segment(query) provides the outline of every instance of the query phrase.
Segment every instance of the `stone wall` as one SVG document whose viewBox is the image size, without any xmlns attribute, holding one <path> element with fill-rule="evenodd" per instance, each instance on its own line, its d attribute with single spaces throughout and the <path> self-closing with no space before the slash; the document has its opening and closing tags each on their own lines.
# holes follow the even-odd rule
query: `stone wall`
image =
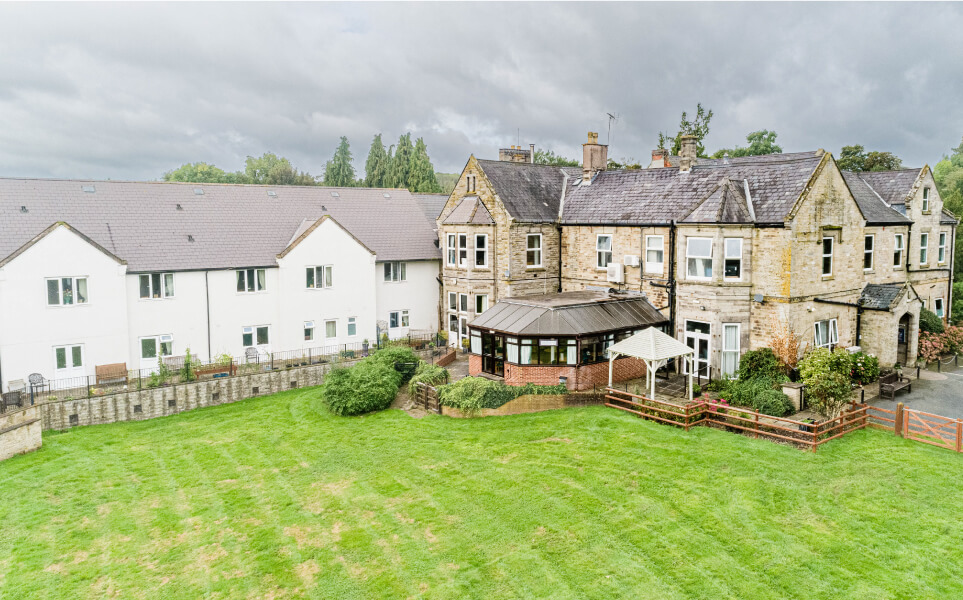
<svg viewBox="0 0 963 600">
<path fill-rule="evenodd" d="M 530 383 L 541 385 L 558 385 L 560 377 L 567 377 L 566 386 L 571 390 L 588 390 L 598 386 L 604 386 L 608 384 L 609 361 L 599 363 L 579 366 L 571 365 L 554 365 L 548 366 L 504 364 L 504 382 L 509 385 L 521 386 Z M 620 382 L 645 377 L 645 365 L 643 361 L 628 356 L 615 360 L 613 367 L 613 382 Z M 483 374 L 481 356 L 471 355 L 469 359 L 469 375 L 476 376 Z"/>
<path fill-rule="evenodd" d="M 29 406 L 22 409 L 10 410 L 0 415 L 0 460 L 4 460 L 13 456 L 36 450 L 42 446 L 42 437 L 41 408 L 37 406 Z"/>
<path fill-rule="evenodd" d="M 574 407 L 580 407 L 604 404 L 604 395 L 579 393 L 577 394 L 543 395 L 523 395 L 496 409 L 482 409 L 481 414 L 476 416 L 486 417 L 491 416 L 502 416 L 537 412 Z M 460 409 L 442 406 L 442 415 L 457 418 L 466 418 L 473 415 L 466 415 Z"/>
</svg>

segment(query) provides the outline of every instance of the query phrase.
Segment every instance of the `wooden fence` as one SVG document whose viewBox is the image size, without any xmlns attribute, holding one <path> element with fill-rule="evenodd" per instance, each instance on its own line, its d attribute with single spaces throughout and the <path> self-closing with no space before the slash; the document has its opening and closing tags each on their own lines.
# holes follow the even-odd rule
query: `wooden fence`
<svg viewBox="0 0 963 600">
<path fill-rule="evenodd" d="M 958 452 L 963 452 L 963 419 L 956 419 L 907 408 L 900 402 L 894 411 L 873 406 L 868 407 L 872 427 L 893 432 L 897 435 L 911 440 L 944 448 Z"/>
<path fill-rule="evenodd" d="M 437 394 L 437 389 L 422 382 L 417 382 L 415 386 L 414 402 L 416 406 L 424 408 L 426 411 L 435 412 L 441 415 L 442 409 Z"/>
<path fill-rule="evenodd" d="M 739 408 L 698 401 L 684 406 L 652 399 L 607 387 L 606 406 L 632 413 L 640 417 L 682 427 L 687 431 L 695 425 L 711 426 L 755 437 L 786 443 L 815 452 L 819 446 L 853 431 L 867 427 L 869 421 L 868 406 L 854 404 L 852 408 L 838 417 L 818 424 L 767 415 L 743 408 Z"/>
</svg>

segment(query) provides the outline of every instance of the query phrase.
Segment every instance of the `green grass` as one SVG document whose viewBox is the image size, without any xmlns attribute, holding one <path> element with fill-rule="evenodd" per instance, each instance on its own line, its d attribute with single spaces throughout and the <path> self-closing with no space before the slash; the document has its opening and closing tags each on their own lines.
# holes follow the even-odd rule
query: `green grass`
<svg viewBox="0 0 963 600">
<path fill-rule="evenodd" d="M 824 446 L 815 454 L 702 427 L 688 433 L 604 408 L 574 409 L 511 417 L 459 420 L 433 416 L 417 421 L 396 410 L 362 418 L 336 418 L 319 410 L 315 390 L 302 390 L 151 421 L 82 428 L 45 436 L 43 450 L 0 463 L 0 597 L 7 598 L 408 598 L 866 598 L 954 598 L 963 596 L 963 456 L 873 431 L 858 432 Z"/>
</svg>

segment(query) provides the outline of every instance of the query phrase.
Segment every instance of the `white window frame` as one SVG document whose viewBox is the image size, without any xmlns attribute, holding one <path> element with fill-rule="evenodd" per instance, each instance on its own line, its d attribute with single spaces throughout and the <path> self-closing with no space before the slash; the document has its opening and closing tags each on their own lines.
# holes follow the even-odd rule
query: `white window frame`
<svg viewBox="0 0 963 600">
<path fill-rule="evenodd" d="M 318 265 L 314 266 L 305 266 L 306 277 L 305 281 L 306 289 L 311 290 L 329 289 L 333 287 L 333 265 Z M 308 280 L 308 273 L 312 273 L 310 283 Z"/>
<path fill-rule="evenodd" d="M 410 327 L 410 311 L 407 309 L 401 309 L 401 325 L 404 329 Z"/>
<path fill-rule="evenodd" d="M 384 282 L 391 283 L 405 282 L 407 279 L 406 266 L 406 262 L 402 261 L 389 261 L 384 263 Z"/>
<path fill-rule="evenodd" d="M 828 236 L 824 236 L 821 240 L 821 256 L 821 273 L 822 277 L 832 277 L 834 270 L 834 260 L 835 238 Z M 829 273 L 826 272 L 826 258 L 829 258 Z M 827 254 L 825 249 L 827 240 L 829 241 L 830 249 Z"/>
<path fill-rule="evenodd" d="M 488 294 L 475 294 L 475 314 L 477 315 L 481 314 L 488 309 L 489 305 L 488 300 Z"/>
<path fill-rule="evenodd" d="M 929 194 L 930 188 L 924 186 L 922 196 L 922 204 L 921 209 L 922 213 L 926 214 L 930 212 Z"/>
<path fill-rule="evenodd" d="M 159 360 L 163 357 L 168 357 L 173 355 L 173 338 L 172 334 L 164 334 L 160 335 L 144 336 L 139 338 L 141 350 L 139 359 L 152 358 L 143 356 L 143 340 L 153 340 L 155 344 L 155 350 L 156 354 L 155 358 Z M 167 352 L 165 353 L 164 349 L 165 343 L 167 346 Z"/>
<path fill-rule="evenodd" d="M 466 293 L 460 293 L 459 295 L 458 312 L 462 313 L 466 313 L 469 311 L 468 294 Z"/>
<path fill-rule="evenodd" d="M 724 238 L 723 241 L 724 256 L 723 263 L 723 277 L 725 281 L 742 281 L 743 269 L 743 238 L 739 237 L 735 238 Z M 727 265 L 731 261 L 738 261 L 739 275 L 736 277 L 731 277 L 726 275 Z M 738 242 L 738 256 L 730 256 L 729 251 L 729 241 Z"/>
<path fill-rule="evenodd" d="M 814 327 L 814 348 L 827 348 L 831 350 L 838 346 L 838 325 L 836 317 L 815 322 Z M 819 328 L 821 323 L 827 323 L 827 340 L 820 342 L 820 330 Z"/>
<path fill-rule="evenodd" d="M 488 257 L 489 257 L 488 234 L 474 234 L 474 267 L 480 269 L 489 269 L 490 267 Z M 479 239 L 483 240 L 483 246 L 480 250 L 478 243 Z M 479 261 L 479 256 L 481 256 L 483 260 Z"/>
<path fill-rule="evenodd" d="M 338 321 L 337 319 L 327 319 L 324 321 L 325 327 L 325 340 L 336 339 L 338 338 L 338 333 L 337 329 Z M 329 325 L 334 324 L 334 335 L 329 335 Z"/>
<path fill-rule="evenodd" d="M 348 317 L 347 322 L 347 337 L 352 338 L 357 336 L 357 317 Z"/>
<path fill-rule="evenodd" d="M 649 235 L 645 237 L 645 253 L 644 257 L 645 263 L 645 271 L 649 273 L 664 273 L 664 236 L 660 235 Z M 660 260 L 656 262 L 649 261 L 649 252 L 658 252 Z M 652 247 L 649 240 L 658 240 L 658 247 Z"/>
<path fill-rule="evenodd" d="M 537 233 L 535 234 L 526 234 L 525 256 L 526 258 L 526 269 L 535 269 L 543 267 L 542 254 L 542 234 Z M 538 242 L 536 247 L 530 247 L 530 240 L 533 238 L 537 238 Z M 538 261 L 530 260 L 530 254 L 533 258 L 537 258 Z"/>
<path fill-rule="evenodd" d="M 89 276 L 82 276 L 80 277 L 50 277 L 45 279 L 46 306 L 51 307 L 62 307 L 84 305 L 89 304 Z M 57 303 L 50 303 L 50 282 L 56 282 L 57 290 Z M 70 281 L 70 290 L 71 302 L 68 303 L 64 302 L 65 294 L 64 281 Z M 84 282 L 83 286 L 87 292 L 85 296 L 81 297 L 78 291 L 80 281 Z"/>
<path fill-rule="evenodd" d="M 458 294 L 455 292 L 449 292 L 448 297 L 449 295 L 449 301 L 448 310 L 450 311 L 457 312 L 458 308 Z"/>
<path fill-rule="evenodd" d="M 607 270 L 608 264 L 613 263 L 614 243 L 614 238 L 613 234 L 597 234 L 596 249 L 596 270 Z M 608 244 L 608 250 L 602 249 L 602 240 L 607 238 Z"/>
<path fill-rule="evenodd" d="M 458 266 L 461 268 L 467 268 L 468 264 L 468 233 L 458 233 Z"/>
<path fill-rule="evenodd" d="M 447 266 L 456 267 L 457 265 L 457 234 L 449 233 L 447 236 L 447 251 L 446 262 Z"/>
<path fill-rule="evenodd" d="M 315 324 L 313 320 L 309 321 L 304 321 L 304 341 L 313 341 L 315 338 Z"/>
<path fill-rule="evenodd" d="M 921 233 L 920 238 L 920 266 L 924 266 L 928 265 L 928 241 L 929 233 Z"/>
<path fill-rule="evenodd" d="M 167 273 L 153 273 L 139 274 L 138 279 L 138 292 L 140 300 L 160 300 L 174 297 L 174 274 L 169 272 Z M 145 281 L 147 285 L 147 296 L 143 293 Z"/>
<path fill-rule="evenodd" d="M 946 232 L 941 231 L 938 235 L 938 264 L 946 264 L 946 252 L 947 242 L 948 236 Z"/>
<path fill-rule="evenodd" d="M 76 369 L 84 370 L 86 366 L 86 356 L 84 344 L 66 344 L 66 345 L 53 346 L 54 368 L 55 375 L 64 378 L 72 376 L 71 373 Z M 57 350 L 63 349 L 65 354 L 65 368 L 60 368 L 57 364 Z M 73 365 L 73 348 L 80 348 L 80 353 L 81 365 Z M 75 374 L 73 376 L 80 376 Z"/>
<path fill-rule="evenodd" d="M 902 269 L 903 265 L 904 239 L 905 239 L 903 234 L 894 234 L 894 269 Z"/>
<path fill-rule="evenodd" d="M 864 236 L 863 263 L 863 268 L 864 272 L 870 272 L 874 270 L 875 264 L 875 234 L 868 234 Z M 869 259 L 869 267 L 866 266 L 867 255 Z M 869 248 L 866 247 L 867 241 L 869 242 Z"/>
<path fill-rule="evenodd" d="M 270 343 L 270 325 L 258 325 L 256 326 L 246 326 L 242 327 L 242 347 L 247 348 L 253 347 L 258 348 L 268 346 Z M 265 329 L 267 339 L 263 344 L 258 342 L 258 330 Z M 243 337 L 248 334 L 250 334 L 252 343 L 251 345 L 245 345 Z"/>
<path fill-rule="evenodd" d="M 239 269 L 235 271 L 236 275 L 236 285 L 244 289 L 235 289 L 238 294 L 263 292 L 267 289 L 266 278 L 266 269 L 251 268 L 247 269 Z M 263 285 L 261 284 L 262 277 L 258 276 L 263 273 Z"/>
<path fill-rule="evenodd" d="M 944 300 L 942 297 L 934 298 L 934 313 L 941 319 L 945 317 L 945 313 Z"/>
<path fill-rule="evenodd" d="M 697 237 L 686 237 L 686 264 L 687 262 L 686 276 L 686 280 L 709 281 L 712 279 L 713 269 L 713 238 Z M 710 273 L 708 277 L 701 275 L 693 275 L 691 267 L 690 260 L 707 260 L 709 261 Z M 691 254 L 691 242 L 695 241 L 707 241 L 709 244 L 709 255 L 695 255 Z"/>
<path fill-rule="evenodd" d="M 734 377 L 738 371 L 741 355 L 741 323 L 722 323 L 722 339 L 721 343 L 722 349 L 721 364 L 720 366 L 724 376 L 730 377 Z M 736 344 L 735 348 L 728 348 L 726 345 L 726 329 L 736 327 Z M 735 354 L 734 370 L 730 373 L 725 373 L 726 358 L 727 354 Z"/>
</svg>

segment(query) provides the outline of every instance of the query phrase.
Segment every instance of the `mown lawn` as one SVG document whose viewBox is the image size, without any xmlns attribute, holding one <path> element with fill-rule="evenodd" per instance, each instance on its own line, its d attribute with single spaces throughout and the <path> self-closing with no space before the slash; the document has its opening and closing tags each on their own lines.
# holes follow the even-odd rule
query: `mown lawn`
<svg viewBox="0 0 963 600">
<path fill-rule="evenodd" d="M 417 421 L 396 410 L 362 418 L 336 418 L 319 411 L 315 390 L 302 390 L 152 421 L 82 428 L 45 437 L 42 451 L 0 463 L 0 597 L 7 598 L 530 598 L 954 598 L 963 596 L 963 456 L 867 430 L 826 445 L 816 454 L 700 427 L 688 433 L 604 408 L 576 409 L 512 417 L 458 420 L 434 416 Z"/>
</svg>

